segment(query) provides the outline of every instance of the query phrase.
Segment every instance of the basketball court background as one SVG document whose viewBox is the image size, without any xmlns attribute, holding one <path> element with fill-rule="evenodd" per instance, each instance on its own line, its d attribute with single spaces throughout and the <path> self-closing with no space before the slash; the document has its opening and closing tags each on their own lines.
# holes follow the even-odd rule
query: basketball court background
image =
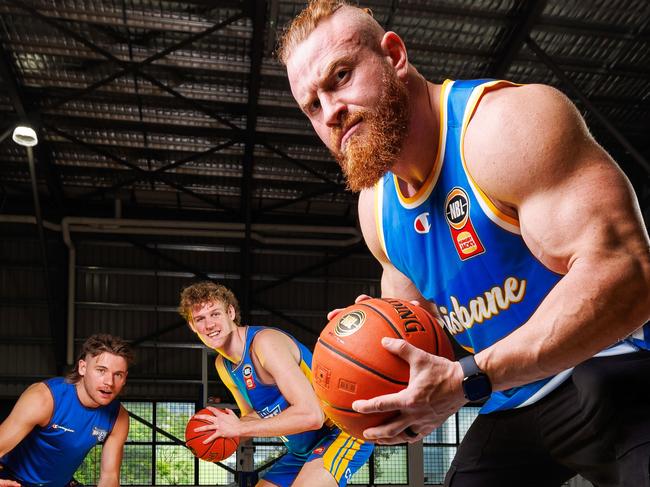
<svg viewBox="0 0 650 487">
<path fill-rule="evenodd" d="M 302 6 L 302 2 L 279 0 L 194 0 L 179 2 L 153 0 L 0 0 L 0 409 L 5 414 L 28 384 L 63 372 L 88 334 L 107 331 L 135 342 L 138 362 L 131 371 L 124 399 L 132 420 L 122 473 L 123 485 L 229 485 L 236 470 L 262 469 L 283 451 L 277 441 L 261 440 L 220 466 L 197 462 L 179 442 L 188 416 L 206 402 L 229 404 L 233 401 L 212 367 L 213 356 L 191 334 L 175 312 L 180 288 L 198 278 L 217 279 L 233 289 L 241 301 L 244 323 L 279 326 L 312 347 L 330 309 L 351 303 L 358 294 L 379 295 L 379 267 L 368 253 L 357 228 L 356 197 L 345 190 L 340 172 L 292 99 L 284 70 L 272 57 L 276 33 Z M 427 79 L 494 77 L 525 83 L 541 82 L 557 86 L 577 104 L 598 141 L 615 157 L 634 185 L 647 222 L 650 215 L 650 3 L 643 1 L 388 0 L 364 2 L 383 26 L 400 34 L 408 45 L 410 60 Z M 420 445 L 378 448 L 373 461 L 352 479 L 359 485 L 433 485 L 440 483 L 457 445 L 478 410 L 472 406 L 461 411 Z M 11 133 L 20 120 L 35 127 L 40 142 L 31 150 L 13 143 Z M 98 453 L 92 453 L 77 476 L 86 484 L 96 483 Z"/>
</svg>

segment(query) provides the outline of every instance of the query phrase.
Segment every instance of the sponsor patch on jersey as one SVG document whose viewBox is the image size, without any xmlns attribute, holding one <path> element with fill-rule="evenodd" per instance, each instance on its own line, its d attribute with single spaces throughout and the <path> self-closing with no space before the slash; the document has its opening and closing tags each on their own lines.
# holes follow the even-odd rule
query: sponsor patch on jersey
<svg viewBox="0 0 650 487">
<path fill-rule="evenodd" d="M 354 310 L 342 316 L 336 324 L 334 331 L 337 336 L 343 337 L 351 335 L 361 328 L 366 320 L 366 316 L 364 312 L 360 310 Z"/>
<path fill-rule="evenodd" d="M 58 424 L 52 424 L 52 429 L 57 429 L 61 430 L 65 432 L 74 433 L 74 430 Z"/>
<path fill-rule="evenodd" d="M 95 426 L 93 426 L 92 432 L 92 436 L 96 437 L 98 442 L 100 443 L 104 442 L 104 441 L 108 435 L 108 431 L 99 427 Z"/>
<path fill-rule="evenodd" d="M 252 373 L 252 367 L 250 364 L 246 364 L 243 368 L 243 376 L 245 383 L 247 389 L 254 389 L 256 386 Z"/>
<path fill-rule="evenodd" d="M 483 253 L 485 250 L 472 223 L 470 216 L 470 200 L 465 190 L 459 187 L 454 187 L 447 195 L 445 203 L 445 217 L 450 229 L 451 236 L 459 257 L 462 261 Z"/>
<path fill-rule="evenodd" d="M 324 452 L 326 447 L 320 446 L 316 448 L 312 451 L 312 454 L 317 455 L 322 455 Z"/>
<path fill-rule="evenodd" d="M 430 231 L 431 225 L 429 219 L 429 212 L 425 212 L 420 214 L 415 218 L 414 223 L 414 228 L 417 233 L 421 234 L 425 234 Z"/>
</svg>

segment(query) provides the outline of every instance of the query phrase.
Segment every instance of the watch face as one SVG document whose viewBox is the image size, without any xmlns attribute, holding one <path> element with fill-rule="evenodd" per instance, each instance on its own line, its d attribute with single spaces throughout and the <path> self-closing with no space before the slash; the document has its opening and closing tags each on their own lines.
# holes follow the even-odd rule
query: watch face
<svg viewBox="0 0 650 487">
<path fill-rule="evenodd" d="M 477 374 L 466 378 L 463 380 L 463 389 L 466 398 L 471 401 L 477 401 L 489 397 L 492 391 L 491 384 L 488 377 L 484 374 Z"/>
</svg>

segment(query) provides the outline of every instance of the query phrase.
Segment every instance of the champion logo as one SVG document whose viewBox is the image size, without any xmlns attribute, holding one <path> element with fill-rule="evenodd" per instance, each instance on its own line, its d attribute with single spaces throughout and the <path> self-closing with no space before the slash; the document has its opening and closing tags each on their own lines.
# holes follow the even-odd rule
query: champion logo
<svg viewBox="0 0 650 487">
<path fill-rule="evenodd" d="M 52 424 L 52 429 L 59 430 L 61 430 L 65 432 L 74 433 L 74 430 L 65 427 L 57 424 Z"/>
<path fill-rule="evenodd" d="M 429 220 L 429 212 L 425 212 L 420 214 L 415 218 L 414 223 L 414 228 L 417 233 L 421 234 L 425 234 L 429 232 L 431 227 Z"/>
</svg>

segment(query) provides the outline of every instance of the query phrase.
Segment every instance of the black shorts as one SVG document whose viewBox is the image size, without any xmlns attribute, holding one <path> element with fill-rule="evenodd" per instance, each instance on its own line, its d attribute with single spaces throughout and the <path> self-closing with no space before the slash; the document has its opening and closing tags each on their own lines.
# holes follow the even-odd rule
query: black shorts
<svg viewBox="0 0 650 487">
<path fill-rule="evenodd" d="M 0 479 L 11 480 L 15 481 L 19 483 L 24 487 L 31 487 L 31 484 L 25 483 L 18 479 L 8 470 L 6 466 L 0 464 Z M 83 485 L 74 479 L 73 479 L 64 486 L 66 487 L 83 487 Z"/>
<path fill-rule="evenodd" d="M 650 487 L 650 352 L 641 351 L 635 353 L 591 359 L 577 366 L 571 377 L 550 394 L 531 406 L 479 416 L 470 428 L 460 446 L 445 480 L 445 487 L 554 487 L 579 474 L 598 487 Z"/>
</svg>

